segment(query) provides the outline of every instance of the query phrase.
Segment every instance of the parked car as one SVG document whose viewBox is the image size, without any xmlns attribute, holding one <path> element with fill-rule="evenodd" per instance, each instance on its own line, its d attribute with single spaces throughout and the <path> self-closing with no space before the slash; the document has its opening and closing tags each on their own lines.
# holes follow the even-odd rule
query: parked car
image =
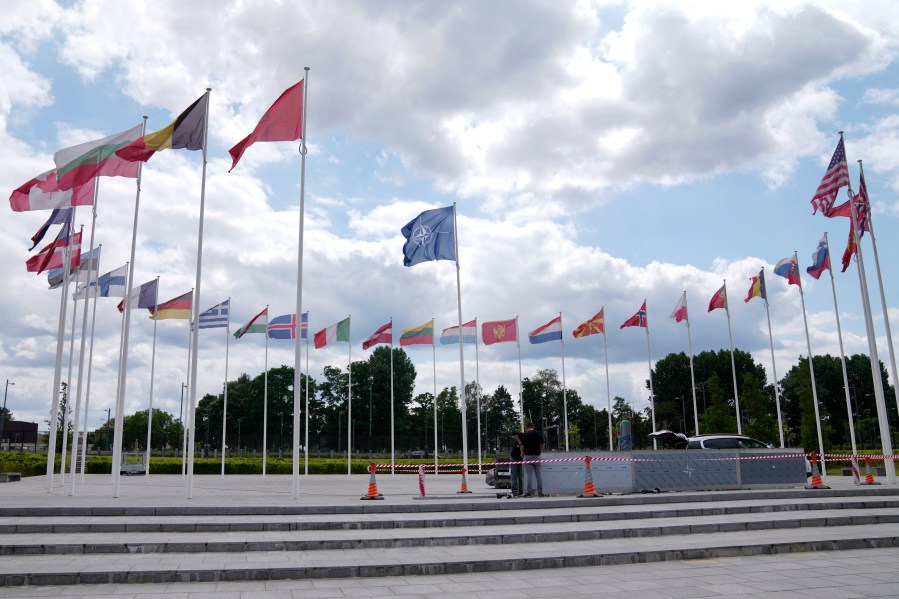
<svg viewBox="0 0 899 599">
<path fill-rule="evenodd" d="M 433 457 L 433 453 L 426 450 L 415 450 L 407 452 L 407 458 L 412 459 L 420 459 L 429 458 Z"/>
</svg>

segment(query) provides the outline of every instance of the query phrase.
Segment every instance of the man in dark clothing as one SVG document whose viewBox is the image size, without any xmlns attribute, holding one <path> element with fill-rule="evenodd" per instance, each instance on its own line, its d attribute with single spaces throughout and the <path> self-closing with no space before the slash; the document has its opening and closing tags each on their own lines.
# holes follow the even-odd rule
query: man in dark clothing
<svg viewBox="0 0 899 599">
<path fill-rule="evenodd" d="M 511 482 L 511 493 L 513 497 L 519 497 L 523 494 L 522 475 L 522 464 L 516 462 L 522 461 L 521 440 L 522 433 L 517 431 L 512 434 L 513 442 L 511 452 L 510 476 Z"/>
<path fill-rule="evenodd" d="M 526 431 L 522 437 L 521 442 L 524 455 L 524 461 L 533 463 L 524 463 L 524 469 L 525 477 L 527 482 L 524 497 L 532 497 L 534 493 L 534 482 L 536 478 L 536 492 L 539 497 L 544 497 L 543 489 L 540 456 L 545 444 L 545 440 L 542 432 L 534 430 L 533 423 L 528 422 L 526 426 Z"/>
</svg>

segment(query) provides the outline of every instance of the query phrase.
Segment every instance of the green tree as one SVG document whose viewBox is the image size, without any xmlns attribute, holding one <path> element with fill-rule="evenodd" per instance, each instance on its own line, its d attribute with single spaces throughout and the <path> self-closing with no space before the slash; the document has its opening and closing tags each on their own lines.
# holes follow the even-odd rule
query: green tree
<svg viewBox="0 0 899 599">
<path fill-rule="evenodd" d="M 735 410 L 725 398 L 725 391 L 722 387 L 720 378 L 714 372 L 706 382 L 710 398 L 709 406 L 700 417 L 700 428 L 703 433 L 737 433 Z"/>
</svg>

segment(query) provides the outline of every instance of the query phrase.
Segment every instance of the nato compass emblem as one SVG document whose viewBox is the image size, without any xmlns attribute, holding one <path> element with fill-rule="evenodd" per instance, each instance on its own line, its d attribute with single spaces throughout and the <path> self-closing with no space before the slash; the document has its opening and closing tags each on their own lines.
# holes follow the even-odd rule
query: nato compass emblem
<svg viewBox="0 0 899 599">
<path fill-rule="evenodd" d="M 692 479 L 692 474 L 695 470 L 693 467 L 688 464 L 687 464 L 685 469 L 681 471 L 689 476 L 687 477 L 691 479 Z"/>
<path fill-rule="evenodd" d="M 422 224 L 420 224 L 412 231 L 411 238 L 412 240 L 417 246 L 422 247 L 426 246 L 431 241 L 432 235 L 432 231 L 430 227 Z"/>
</svg>

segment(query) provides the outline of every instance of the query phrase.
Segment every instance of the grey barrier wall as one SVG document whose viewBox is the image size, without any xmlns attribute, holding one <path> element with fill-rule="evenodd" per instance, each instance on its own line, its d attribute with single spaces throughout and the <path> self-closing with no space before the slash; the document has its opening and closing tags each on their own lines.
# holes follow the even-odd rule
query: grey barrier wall
<svg viewBox="0 0 899 599">
<path fill-rule="evenodd" d="M 583 490 L 586 476 L 585 461 L 580 459 L 564 461 L 568 458 L 583 458 L 586 454 L 591 457 L 591 474 L 597 492 L 635 492 L 660 490 L 714 490 L 804 485 L 806 481 L 804 453 L 802 449 L 744 450 L 679 450 L 575 453 L 571 452 L 543 454 L 542 474 L 544 491 L 554 493 L 579 493 Z"/>
</svg>

